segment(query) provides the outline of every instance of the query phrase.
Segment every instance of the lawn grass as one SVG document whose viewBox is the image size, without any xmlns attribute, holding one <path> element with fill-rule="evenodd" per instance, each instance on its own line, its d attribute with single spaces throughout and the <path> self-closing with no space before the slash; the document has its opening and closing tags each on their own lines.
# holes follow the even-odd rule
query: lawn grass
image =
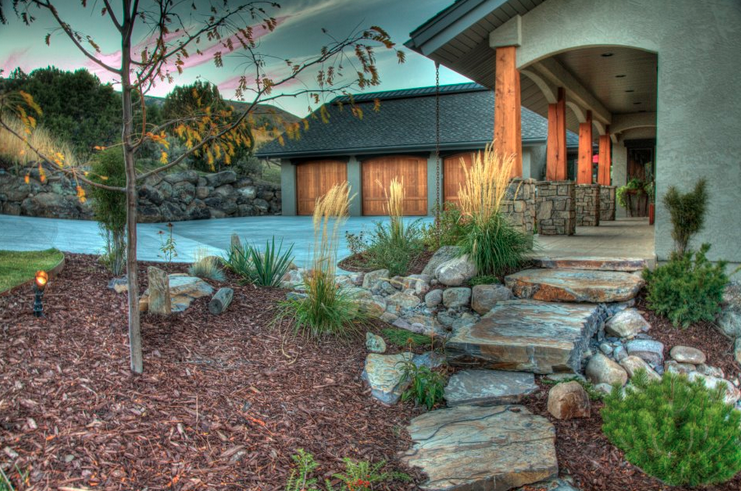
<svg viewBox="0 0 741 491">
<path fill-rule="evenodd" d="M 38 270 L 47 271 L 55 267 L 64 257 L 63 253 L 53 248 L 41 251 L 0 251 L 0 293 L 10 289 L 34 278 L 35 274 Z"/>
</svg>

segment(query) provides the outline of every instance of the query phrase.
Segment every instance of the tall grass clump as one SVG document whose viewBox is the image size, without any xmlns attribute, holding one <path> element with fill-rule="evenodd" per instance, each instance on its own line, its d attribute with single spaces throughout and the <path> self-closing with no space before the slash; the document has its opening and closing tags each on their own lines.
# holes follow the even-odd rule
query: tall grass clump
<svg viewBox="0 0 741 491">
<path fill-rule="evenodd" d="M 281 317 L 294 319 L 294 333 L 314 338 L 330 335 L 347 337 L 359 334 L 360 328 L 356 321 L 362 320 L 362 315 L 353 299 L 342 289 L 336 285 L 335 278 L 338 246 L 340 238 L 340 230 L 348 215 L 350 196 L 350 186 L 347 182 L 333 186 L 327 194 L 317 200 L 313 216 L 314 239 L 311 268 L 304 276 L 303 282 L 306 298 L 288 300 L 284 302 Z"/>
<path fill-rule="evenodd" d="M 502 203 L 507 195 L 515 160 L 514 156 L 504 157 L 494 150 L 493 145 L 487 145 L 483 155 L 480 151 L 475 155 L 470 168 L 464 164 L 465 181 L 460 185 L 459 194 L 460 209 L 463 223 L 463 236 L 459 243 L 463 254 L 467 254 L 477 267 L 478 275 L 488 275 L 501 276 L 521 265 L 533 246 L 532 237 L 516 228 L 501 212 Z"/>
<path fill-rule="evenodd" d="M 22 122 L 16 118 L 7 117 L 6 122 L 16 133 L 27 137 L 29 144 L 38 149 L 44 155 L 50 158 L 59 158 L 57 154 L 62 156 L 61 160 L 68 166 L 74 167 L 78 165 L 77 157 L 68 143 L 59 140 L 43 127 L 37 127 L 30 135 L 26 135 L 26 128 Z M 38 156 L 30 150 L 24 141 L 18 138 L 4 128 L 0 128 L 0 160 L 15 164 L 16 170 L 39 161 Z"/>
<path fill-rule="evenodd" d="M 191 265 L 188 270 L 190 275 L 203 279 L 209 279 L 220 282 L 225 281 L 225 275 L 221 267 L 221 260 L 216 256 L 209 254 L 209 251 L 205 248 L 198 248 L 195 252 L 194 257 L 195 261 Z"/>
<path fill-rule="evenodd" d="M 408 274 L 411 263 L 424 251 L 424 244 L 418 219 L 405 225 L 403 215 L 403 206 L 405 195 L 403 181 L 393 177 L 388 189 L 384 189 L 386 199 L 385 210 L 389 217 L 388 223 L 376 222 L 374 230 L 370 234 L 367 242 L 363 244 L 362 253 L 365 259 L 365 265 L 371 269 L 388 269 L 391 276 Z M 381 182 L 377 182 L 380 187 Z"/>
<path fill-rule="evenodd" d="M 224 265 L 242 278 L 242 282 L 261 286 L 278 287 L 286 272 L 290 269 L 293 262 L 293 244 L 284 249 L 282 238 L 277 244 L 274 236 L 266 242 L 265 247 L 261 248 L 254 244 L 242 245 L 240 241 L 233 242 L 228 251 L 227 256 L 223 258 Z"/>
<path fill-rule="evenodd" d="M 91 186 L 92 206 L 94 216 L 99 225 L 101 235 L 106 241 L 105 249 L 98 259 L 115 277 L 124 273 L 126 258 L 126 222 L 127 218 L 126 195 L 121 192 Z M 126 179 L 123 153 L 120 148 L 110 148 L 94 156 L 91 169 L 90 179 L 98 183 L 121 187 L 125 186 Z"/>
</svg>

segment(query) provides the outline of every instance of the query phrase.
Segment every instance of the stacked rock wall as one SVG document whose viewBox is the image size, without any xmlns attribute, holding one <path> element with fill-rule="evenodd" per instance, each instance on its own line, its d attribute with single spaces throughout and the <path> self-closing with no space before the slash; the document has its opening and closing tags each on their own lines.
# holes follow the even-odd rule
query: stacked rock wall
<svg viewBox="0 0 741 491">
<path fill-rule="evenodd" d="M 535 186 L 536 182 L 534 179 L 528 179 L 516 178 L 511 181 L 504 200 L 502 201 L 501 208 L 502 213 L 509 218 L 512 223 L 518 228 L 524 232 L 533 233 L 534 229 L 536 212 L 536 204 L 535 200 L 536 194 Z"/>
<path fill-rule="evenodd" d="M 598 226 L 600 221 L 600 184 L 577 184 L 575 193 L 576 199 L 576 222 L 577 226 Z"/>
<path fill-rule="evenodd" d="M 536 184 L 536 216 L 539 235 L 574 235 L 576 227 L 576 185 L 571 181 L 541 181 Z"/>
<path fill-rule="evenodd" d="M 616 212 L 616 186 L 600 186 L 600 221 L 614 221 Z"/>
<path fill-rule="evenodd" d="M 193 170 L 177 173 L 151 176 L 140 187 L 138 205 L 140 222 L 166 222 L 201 219 L 281 214 L 281 193 L 279 184 L 256 183 L 249 177 L 238 177 L 234 171 L 228 171 L 202 176 Z M 75 184 L 62 175 L 51 175 L 42 183 L 37 170 L 32 170 L 27 184 L 22 176 L 16 176 L 8 172 L 0 171 L 0 210 L 2 214 L 71 219 L 93 219 L 90 199 L 83 204 L 77 199 Z"/>
</svg>

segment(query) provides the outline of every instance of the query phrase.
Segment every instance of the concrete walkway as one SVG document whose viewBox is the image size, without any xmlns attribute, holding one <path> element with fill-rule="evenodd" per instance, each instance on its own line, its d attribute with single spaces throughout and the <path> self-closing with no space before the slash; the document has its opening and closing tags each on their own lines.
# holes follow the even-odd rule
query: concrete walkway
<svg viewBox="0 0 741 491">
<path fill-rule="evenodd" d="M 242 240 L 263 245 L 275 235 L 276 240 L 283 239 L 285 247 L 294 244 L 295 263 L 301 268 L 309 263 L 313 241 L 312 217 L 301 217 L 264 216 L 260 217 L 229 218 L 179 222 L 173 222 L 173 235 L 178 256 L 172 260 L 178 262 L 193 262 L 194 252 L 203 247 L 213 254 L 222 255 L 229 246 L 232 233 L 237 233 Z M 91 221 L 41 218 L 0 215 L 0 250 L 41 250 L 53 247 L 66 252 L 90 254 L 99 254 L 103 249 L 106 241 L 101 237 L 97 222 Z M 167 223 L 138 224 L 138 259 L 145 261 L 163 261 L 160 250 L 162 237 L 159 232 L 167 232 Z M 363 230 L 370 231 L 381 217 L 351 217 L 345 224 L 341 233 L 338 259 L 349 255 L 345 233 L 358 233 Z M 431 222 L 433 218 L 423 218 L 427 222 Z"/>
<path fill-rule="evenodd" d="M 278 241 L 282 238 L 286 247 L 293 242 L 296 265 L 303 267 L 309 263 L 313 241 L 312 217 L 265 216 L 174 222 L 173 231 L 178 256 L 174 261 L 191 262 L 197 249 L 204 248 L 214 254 L 222 255 L 229 246 L 231 234 L 236 233 L 245 241 L 262 245 L 274 235 Z M 645 219 L 620 219 L 613 222 L 604 222 L 598 227 L 578 227 L 576 236 L 538 236 L 536 254 L 553 258 L 572 256 L 645 258 L 654 261 L 654 243 L 653 226 L 649 226 Z M 0 215 L 0 250 L 39 250 L 55 247 L 63 251 L 76 253 L 99 254 L 105 245 L 95 221 L 54 219 Z M 168 231 L 165 223 L 138 225 L 138 258 L 145 261 L 162 261 L 160 249 L 162 236 L 158 233 Z M 350 217 L 344 225 L 338 254 L 339 259 L 349 255 L 344 232 L 358 233 L 363 230 L 370 231 L 381 217 Z M 433 219 L 429 217 L 421 219 L 430 224 Z"/>
</svg>

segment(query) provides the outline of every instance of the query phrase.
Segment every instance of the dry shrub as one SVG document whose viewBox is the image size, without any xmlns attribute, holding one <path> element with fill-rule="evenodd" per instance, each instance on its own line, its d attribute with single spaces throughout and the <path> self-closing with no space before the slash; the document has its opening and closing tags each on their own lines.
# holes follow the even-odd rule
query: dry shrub
<svg viewBox="0 0 741 491">
<path fill-rule="evenodd" d="M 55 138 L 44 127 L 36 127 L 29 136 L 26 132 L 26 128 L 20 120 L 8 116 L 5 121 L 17 134 L 26 136 L 29 144 L 36 148 L 47 157 L 53 159 L 59 154 L 63 156 L 62 162 L 65 166 L 74 167 L 78 165 L 78 161 L 70 145 Z M 39 161 L 38 156 L 28 148 L 26 143 L 5 129 L 0 127 L 0 159 L 19 167 L 23 167 Z"/>
</svg>

